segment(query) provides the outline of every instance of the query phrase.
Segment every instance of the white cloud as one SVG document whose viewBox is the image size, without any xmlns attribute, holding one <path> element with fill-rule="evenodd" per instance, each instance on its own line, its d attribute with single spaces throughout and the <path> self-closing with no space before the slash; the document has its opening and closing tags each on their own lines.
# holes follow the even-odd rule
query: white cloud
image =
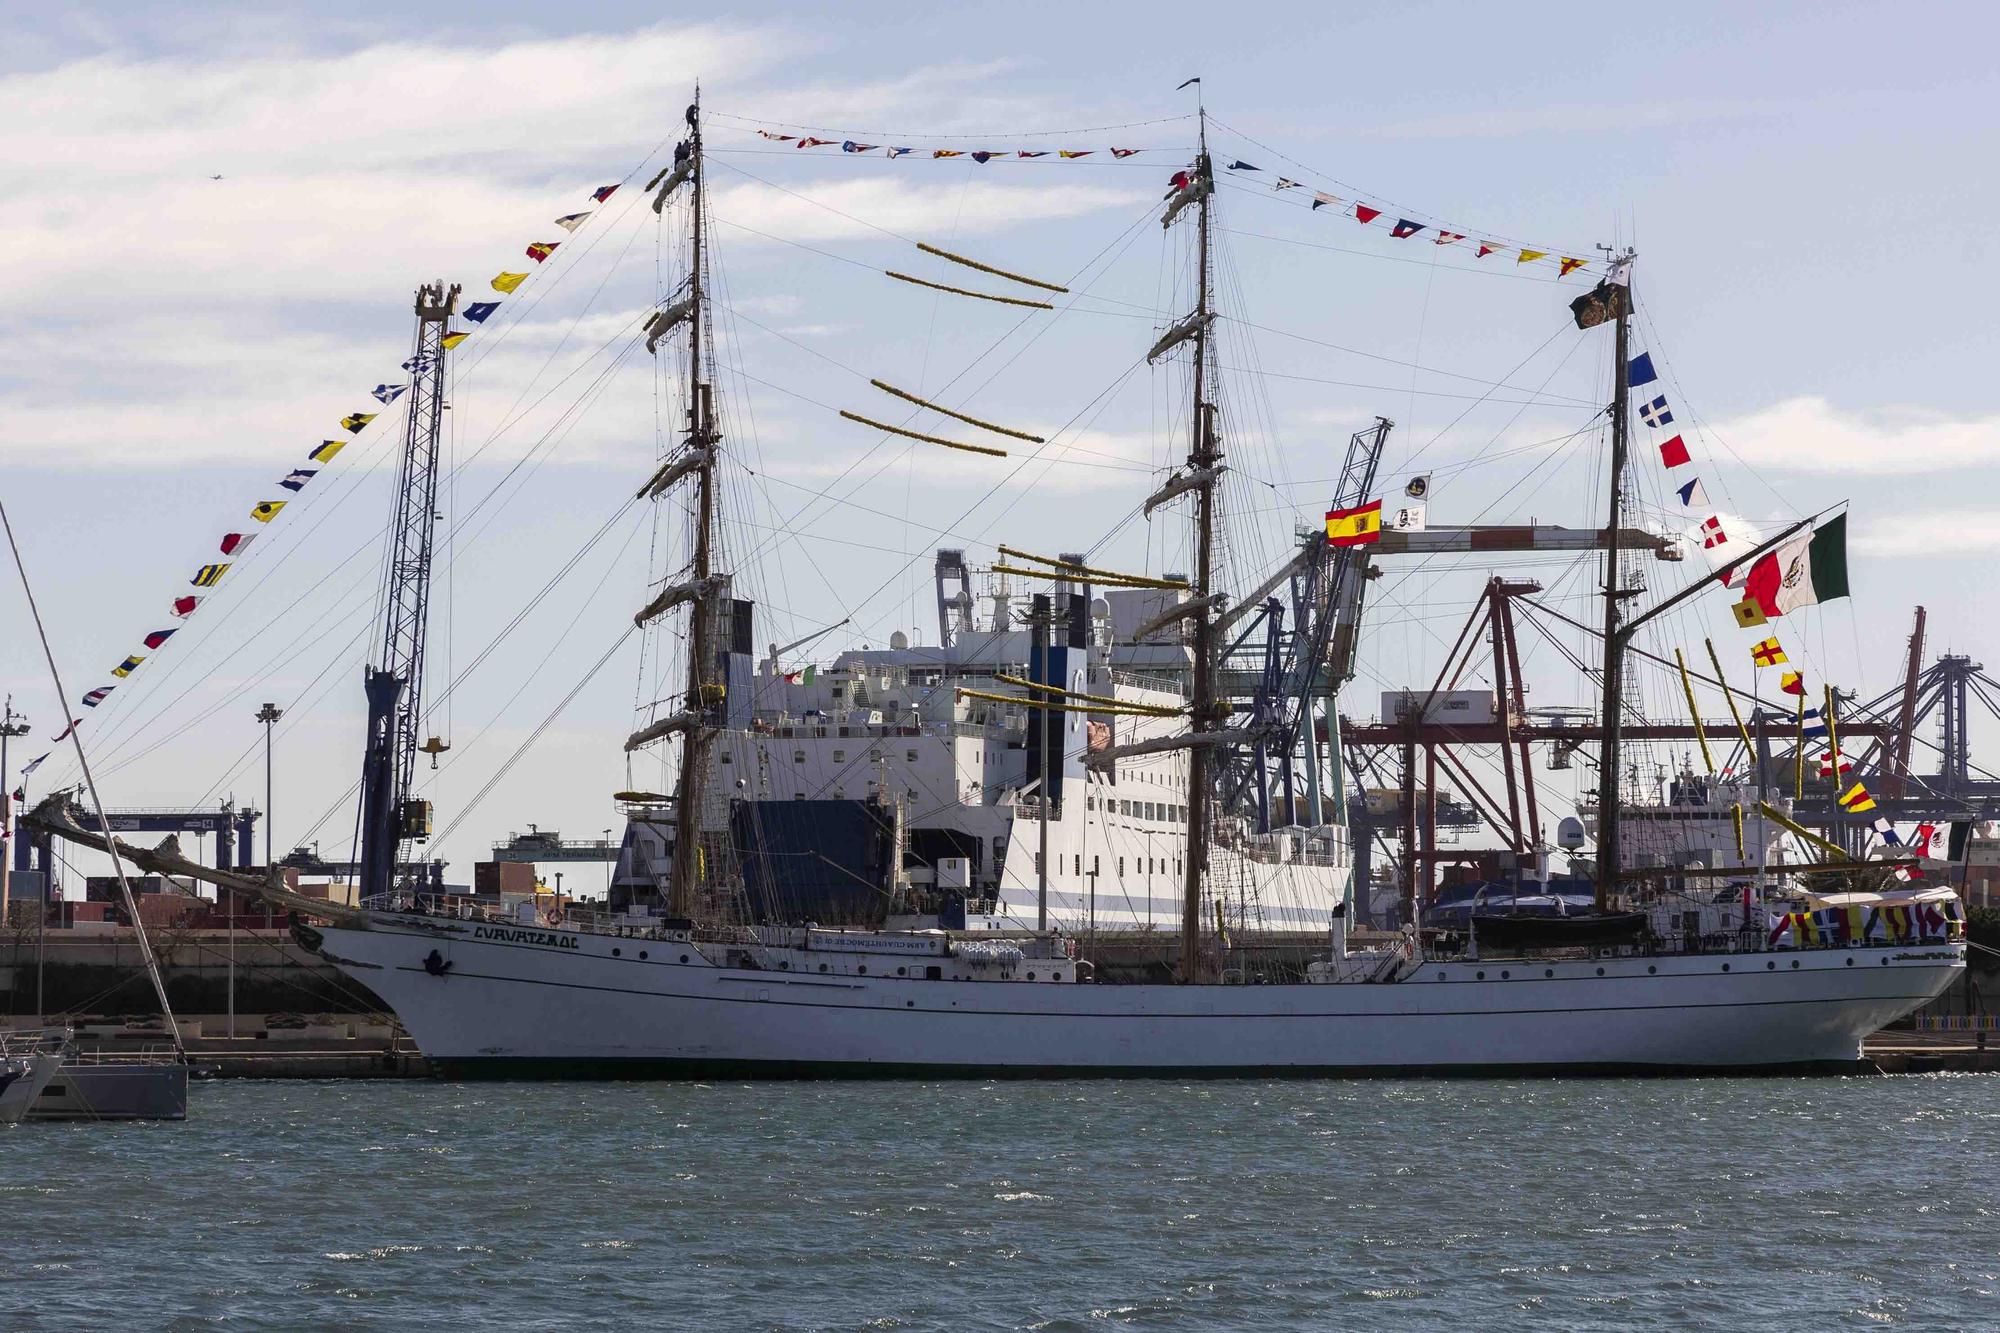
<svg viewBox="0 0 2000 1333">
<path fill-rule="evenodd" d="M 1889 475 L 1978 466 L 2000 462 L 2000 415 L 1961 418 L 1914 408 L 1891 408 L 1870 412 L 1839 409 L 1822 397 L 1806 396 L 1788 399 L 1755 413 L 1714 424 L 1711 431 L 1732 454 L 1754 465 L 1789 471 Z"/>
<path fill-rule="evenodd" d="M 1887 520 L 1871 523 L 1853 535 L 1853 547 L 1861 554 L 1890 557 L 1951 557 L 2000 550 L 2000 509 L 1927 511 L 1920 522 L 1905 520 Z"/>
</svg>

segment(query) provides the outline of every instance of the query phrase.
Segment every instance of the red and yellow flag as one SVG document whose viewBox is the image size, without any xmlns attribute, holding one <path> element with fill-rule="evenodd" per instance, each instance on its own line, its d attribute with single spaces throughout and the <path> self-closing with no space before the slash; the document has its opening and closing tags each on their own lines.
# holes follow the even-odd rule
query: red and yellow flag
<svg viewBox="0 0 2000 1333">
<path fill-rule="evenodd" d="M 1329 545 L 1335 547 L 1351 547 L 1375 543 L 1380 540 L 1382 500 L 1376 500 L 1355 508 L 1329 510 L 1326 515 L 1326 531 Z"/>
</svg>

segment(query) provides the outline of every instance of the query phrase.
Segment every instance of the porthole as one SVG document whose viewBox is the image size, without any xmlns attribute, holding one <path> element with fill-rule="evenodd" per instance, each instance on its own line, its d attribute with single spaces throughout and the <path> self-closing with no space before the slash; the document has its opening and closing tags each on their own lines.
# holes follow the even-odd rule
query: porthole
<svg viewBox="0 0 2000 1333">
<path fill-rule="evenodd" d="M 1775 970 L 1775 961 L 1767 961 L 1767 970 Z"/>
<path fill-rule="evenodd" d="M 646 950 L 641 950 L 638 956 L 643 961 L 649 959 L 649 952 Z"/>
<path fill-rule="evenodd" d="M 820 963 L 817 970 L 821 973 L 826 973 L 828 970 L 828 965 L 824 963 Z"/>
<path fill-rule="evenodd" d="M 780 970 L 788 971 L 790 966 L 789 960 L 780 960 L 778 966 Z"/>
<path fill-rule="evenodd" d="M 857 970 L 859 974 L 864 975 L 868 972 L 867 965 L 863 964 L 858 966 Z"/>
<path fill-rule="evenodd" d="M 1476 979 L 1483 980 L 1486 978 L 1486 974 L 1483 970 L 1476 973 Z"/>
<path fill-rule="evenodd" d="M 1446 972 L 1440 971 L 1437 975 L 1439 980 L 1441 981 L 1446 979 Z"/>
<path fill-rule="evenodd" d="M 1886 966 L 1888 965 L 1889 959 L 1885 956 L 1879 960 L 1881 965 Z"/>
<path fill-rule="evenodd" d="M 906 967 L 898 966 L 896 973 L 899 977 L 907 975 Z"/>
<path fill-rule="evenodd" d="M 685 954 L 680 955 L 679 961 L 683 964 L 687 964 L 690 960 L 689 955 Z"/>
<path fill-rule="evenodd" d="M 1605 970 L 1602 966 L 1596 968 L 1596 975 L 1600 977 L 1605 976 Z"/>
<path fill-rule="evenodd" d="M 1503 970 L 1501 973 L 1501 979 L 1510 979 L 1511 975 L 1510 970 Z"/>
<path fill-rule="evenodd" d="M 1800 961 L 1794 958 L 1790 963 L 1790 968 L 1797 970 L 1800 966 Z"/>
<path fill-rule="evenodd" d="M 1553 969 L 1545 969 L 1545 978 L 1553 978 L 1554 974 Z"/>
<path fill-rule="evenodd" d="M 906 1007 L 914 1007 L 914 1000 L 906 1000 Z"/>
<path fill-rule="evenodd" d="M 1649 965 L 1648 970 L 1648 975 L 1657 975 L 1657 967 L 1654 965 Z"/>
<path fill-rule="evenodd" d="M 611 952 L 613 957 L 617 957 L 621 956 L 621 949 L 617 947 L 614 947 Z"/>
<path fill-rule="evenodd" d="M 1026 973 L 1026 979 L 1030 981 L 1036 979 L 1036 973 L 1031 970 Z"/>
<path fill-rule="evenodd" d="M 1850 967 L 1854 965 L 1854 961 L 1852 957 L 1845 959 L 1845 965 Z"/>
<path fill-rule="evenodd" d="M 1721 971 L 1725 973 L 1730 972 L 1731 968 L 1731 964 L 1725 963 L 1721 965 Z"/>
</svg>

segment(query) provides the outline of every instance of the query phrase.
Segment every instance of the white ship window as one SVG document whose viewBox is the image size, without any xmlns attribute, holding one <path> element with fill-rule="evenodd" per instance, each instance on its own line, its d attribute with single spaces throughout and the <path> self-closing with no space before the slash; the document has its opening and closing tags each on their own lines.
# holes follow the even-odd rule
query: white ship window
<svg viewBox="0 0 2000 1333">
<path fill-rule="evenodd" d="M 1100 858 L 1099 854 L 1093 854 L 1093 866 L 1091 874 L 1096 875 L 1100 873 Z"/>
<path fill-rule="evenodd" d="M 832 758 L 835 763 L 840 763 L 845 761 L 845 754 L 843 750 L 836 749 L 833 752 Z"/>
<path fill-rule="evenodd" d="M 804 763 L 806 756 L 804 750 L 794 750 L 794 763 Z"/>
<path fill-rule="evenodd" d="M 918 762 L 918 751 L 912 749 L 906 751 L 906 761 L 912 763 Z"/>
<path fill-rule="evenodd" d="M 1080 854 L 1073 855 L 1073 875 L 1081 876 Z"/>
<path fill-rule="evenodd" d="M 725 752 L 719 756 L 719 762 L 723 764 L 728 764 L 732 762 L 733 758 L 731 754 Z"/>
</svg>

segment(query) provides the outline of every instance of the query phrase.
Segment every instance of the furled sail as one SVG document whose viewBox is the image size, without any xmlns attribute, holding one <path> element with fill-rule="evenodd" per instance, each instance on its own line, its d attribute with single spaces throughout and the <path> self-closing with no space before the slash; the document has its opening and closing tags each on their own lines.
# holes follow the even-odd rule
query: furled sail
<svg viewBox="0 0 2000 1333">
<path fill-rule="evenodd" d="M 1198 332 L 1207 327 L 1216 317 L 1215 311 L 1193 313 L 1170 327 L 1155 343 L 1147 354 L 1146 359 L 1150 365 L 1168 351 L 1191 338 Z"/>
<path fill-rule="evenodd" d="M 679 713 L 658 721 L 631 734 L 622 748 L 628 753 L 646 745 L 675 734 L 691 731 L 699 722 L 693 713 Z"/>
<path fill-rule="evenodd" d="M 661 338 L 688 318 L 693 309 L 694 299 L 690 296 L 672 304 L 650 316 L 643 327 L 643 332 L 647 335 L 647 352 L 656 354 L 657 345 Z"/>
<path fill-rule="evenodd" d="M 1213 180 L 1204 172 L 1190 180 L 1189 184 L 1181 188 L 1168 197 L 1167 205 L 1162 218 L 1162 228 L 1170 226 L 1177 216 L 1186 208 L 1213 193 Z"/>
<path fill-rule="evenodd" d="M 666 176 L 653 200 L 652 209 L 657 214 L 661 213 L 665 204 L 679 186 L 690 178 L 693 168 L 692 156 L 674 165 Z"/>
<path fill-rule="evenodd" d="M 707 446 L 693 449 L 663 464 L 654 475 L 637 493 L 636 498 L 655 498 L 682 478 L 698 470 L 714 459 L 714 449 Z"/>
<path fill-rule="evenodd" d="M 1225 593 L 1215 593 L 1201 598 L 1169 607 L 1132 630 L 1129 637 L 1132 642 L 1139 642 L 1177 622 L 1192 618 L 1205 611 L 1220 611 L 1226 604 L 1228 599 Z"/>
<path fill-rule="evenodd" d="M 634 617 L 635 624 L 642 626 L 679 606 L 710 596 L 727 585 L 727 577 L 719 576 L 668 586 Z"/>
<path fill-rule="evenodd" d="M 1149 517 L 1153 510 L 1180 495 L 1212 484 L 1220 474 L 1221 466 L 1209 466 L 1192 469 L 1171 478 L 1157 491 L 1147 499 L 1143 507 L 1143 515 Z"/>
<path fill-rule="evenodd" d="M 1204 732 L 1194 732 L 1119 745 L 1091 751 L 1086 758 L 1091 767 L 1108 768 L 1119 759 L 1207 746 L 1238 746 L 1250 743 L 1254 738 L 1248 731 L 1233 729 Z"/>
</svg>

